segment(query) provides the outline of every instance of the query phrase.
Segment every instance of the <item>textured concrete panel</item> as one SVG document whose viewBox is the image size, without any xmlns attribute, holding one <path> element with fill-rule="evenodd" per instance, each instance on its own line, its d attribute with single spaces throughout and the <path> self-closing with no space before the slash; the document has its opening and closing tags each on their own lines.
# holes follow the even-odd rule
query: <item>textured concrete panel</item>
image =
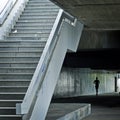
<svg viewBox="0 0 120 120">
<path fill-rule="evenodd" d="M 54 97 L 65 97 L 72 96 L 89 95 L 95 95 L 95 88 L 93 82 L 97 76 L 100 81 L 100 85 L 99 92 L 100 94 L 105 93 L 114 92 L 115 87 L 114 83 L 115 85 L 114 77 L 117 75 L 114 73 L 110 73 L 106 71 L 95 71 L 88 69 L 72 68 L 63 68 L 59 77 L 59 78 L 54 95 Z"/>
<path fill-rule="evenodd" d="M 116 29 L 120 29 L 120 23 L 119 25 L 120 15 L 119 17 L 120 11 L 120 1 L 118 0 L 51 0 L 61 7 L 66 11 L 76 17 L 82 22 L 85 24 L 88 29 L 101 29 L 105 30 L 105 29 L 109 30 Z"/>
<path fill-rule="evenodd" d="M 80 120 L 91 114 L 91 106 L 90 104 L 86 104 L 70 103 L 52 103 L 50 106 L 46 119 L 47 120 Z"/>
<path fill-rule="evenodd" d="M 110 48 L 119 48 L 120 46 L 120 40 L 119 42 L 120 36 L 119 37 L 120 33 L 119 31 L 88 31 L 84 30 L 82 33 L 82 34 L 79 44 L 78 51 L 81 49 L 95 49 Z"/>
</svg>

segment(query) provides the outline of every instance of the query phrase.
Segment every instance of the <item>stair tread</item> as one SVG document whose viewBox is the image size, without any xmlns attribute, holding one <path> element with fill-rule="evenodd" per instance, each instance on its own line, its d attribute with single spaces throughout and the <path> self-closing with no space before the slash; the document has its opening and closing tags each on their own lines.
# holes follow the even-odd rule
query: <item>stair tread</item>
<svg viewBox="0 0 120 120">
<path fill-rule="evenodd" d="M 31 58 L 29 57 L 34 58 L 38 58 L 38 56 L 34 57 L 36 56 L 23 56 L 25 57 L 21 56 L 0 56 L 0 58 L 4 58 L 2 57 L 7 58 Z"/>
<path fill-rule="evenodd" d="M 51 30 L 51 28 L 43 28 L 45 29 L 41 28 L 36 28 L 38 27 L 32 28 L 33 27 L 29 28 L 23 28 L 25 29 L 18 27 L 20 28 L 15 28 L 13 29 L 22 30 L 39 30 L 40 32 L 40 30 L 44 31 L 47 30 Z M 27 20 L 22 20 L 25 21 L 31 21 L 29 19 Z M 47 20 L 48 20 L 48 19 L 47 18 Z"/>
<path fill-rule="evenodd" d="M 0 117 L 21 117 L 21 115 L 0 115 Z"/>
<path fill-rule="evenodd" d="M 43 50 L 40 51 L 35 50 L 31 51 L 0 51 L 0 53 L 35 53 L 33 52 L 37 53 L 41 53 L 42 51 Z"/>
<path fill-rule="evenodd" d="M 30 64 L 38 63 L 38 61 L 3 61 L 1 62 L 0 63 L 1 64 L 7 64 L 5 63 L 9 64 L 7 63 L 12 64 L 16 64 L 17 63 L 22 64 L 23 63 L 28 64 L 32 63 Z M 23 67 L 22 66 L 22 68 L 23 68 Z M 26 68 L 27 68 L 27 67 L 26 66 Z"/>
<path fill-rule="evenodd" d="M 7 40 L 0 40 L 0 43 L 4 42 L 7 43 L 7 42 L 11 43 L 15 42 L 18 43 L 22 43 L 29 42 L 27 43 L 31 42 L 33 43 L 37 42 L 42 43 L 40 42 L 45 42 L 47 41 L 34 40 L 23 40 L 25 41 L 21 40 L 9 40 L 5 39 Z"/>
<path fill-rule="evenodd" d="M 9 82 L 13 81 L 14 83 L 14 81 L 21 82 L 30 82 L 32 80 L 28 79 L 14 79 L 16 80 L 12 79 L 0 79 L 0 82 Z"/>
<path fill-rule="evenodd" d="M 7 94 L 12 95 L 17 94 L 21 95 L 27 93 L 25 92 L 0 92 L 0 96 L 1 94 L 5 95 L 9 95 Z"/>
<path fill-rule="evenodd" d="M 29 86 L 27 86 L 0 86 L 0 88 L 25 88 Z"/>
<path fill-rule="evenodd" d="M 0 100 L 0 102 L 22 102 L 24 100 L 14 100 L 16 99 L 12 100 L 10 100 L 2 99 L 4 100 Z"/>
<path fill-rule="evenodd" d="M 34 32 L 34 31 L 26 31 L 24 32 L 22 31 L 22 32 L 16 31 L 16 32 L 14 32 L 15 30 L 12 30 L 12 32 L 10 34 L 39 34 L 40 33 L 40 34 L 50 34 L 50 32 L 44 32 L 44 31 L 41 32 L 42 31 Z M 22 32 L 23 32 L 23 33 Z"/>
<path fill-rule="evenodd" d="M 0 73 L 0 75 L 33 75 L 33 73 Z"/>
<path fill-rule="evenodd" d="M 0 69 L 35 69 L 35 67 L 0 67 Z"/>
<path fill-rule="evenodd" d="M 22 36 L 24 37 L 20 36 L 8 36 L 11 38 L 34 38 L 39 37 L 41 36 Z M 43 38 L 49 38 L 47 37 L 43 36 L 45 37 L 41 37 Z M 43 40 L 43 42 L 47 42 L 45 41 Z"/>
<path fill-rule="evenodd" d="M 43 49 L 44 45 L 38 45 L 40 44 L 32 45 L 14 45 L 10 44 L 12 45 L 0 45 L 0 48 L 36 48 L 40 47 L 41 48 L 42 47 Z"/>
<path fill-rule="evenodd" d="M 41 27 L 52 27 L 54 25 L 49 23 L 50 24 L 47 23 L 45 24 L 41 23 L 43 24 L 38 23 L 40 24 L 35 23 L 29 24 L 30 23 L 26 23 L 22 24 L 17 24 L 14 26 L 29 26 L 33 27 L 31 26 Z M 28 15 L 27 17 L 29 17 Z M 33 17 L 33 16 L 32 15 L 32 17 Z M 47 25 L 48 26 L 46 26 L 46 25 Z"/>
<path fill-rule="evenodd" d="M 16 109 L 16 107 L 0 107 L 0 109 Z"/>
</svg>

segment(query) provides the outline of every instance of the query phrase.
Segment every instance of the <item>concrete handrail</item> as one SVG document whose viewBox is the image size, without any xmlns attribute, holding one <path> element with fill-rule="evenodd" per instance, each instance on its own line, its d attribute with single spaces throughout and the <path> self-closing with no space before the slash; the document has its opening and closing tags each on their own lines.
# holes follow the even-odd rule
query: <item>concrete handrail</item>
<svg viewBox="0 0 120 120">
<path fill-rule="evenodd" d="M 60 9 L 57 17 L 54 24 L 51 32 L 49 36 L 48 40 L 44 49 L 42 55 L 40 59 L 37 67 L 34 74 L 31 82 L 26 94 L 22 103 L 23 104 L 16 104 L 16 114 L 26 114 L 30 111 L 32 104 L 33 106 L 35 102 L 37 97 L 37 94 L 39 90 L 44 79 L 45 74 L 50 60 L 51 58 L 51 56 L 53 52 L 57 41 L 57 37 L 59 34 L 60 29 L 62 24 L 63 19 L 65 18 L 69 20 L 71 24 L 72 23 L 73 23 L 75 19 L 70 15 L 66 13 L 61 9 Z"/>
<path fill-rule="evenodd" d="M 4 3 L 2 7 L 1 6 L 0 15 L 0 24 L 2 24 L 7 16 L 14 5 L 14 3 L 18 0 L 7 0 L 9 1 L 4 1 Z M 3 1 L 2 0 L 2 2 L 3 2 Z"/>
<path fill-rule="evenodd" d="M 7 0 L 3 2 L 3 5 L 1 2 L 0 14 L 3 12 L 7 5 L 7 4 L 11 1 Z"/>
</svg>

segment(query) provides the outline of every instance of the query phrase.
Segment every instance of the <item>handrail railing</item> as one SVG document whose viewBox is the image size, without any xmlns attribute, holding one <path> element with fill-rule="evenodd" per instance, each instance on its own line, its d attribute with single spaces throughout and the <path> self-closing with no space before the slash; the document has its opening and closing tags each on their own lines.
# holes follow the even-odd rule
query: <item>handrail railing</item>
<svg viewBox="0 0 120 120">
<path fill-rule="evenodd" d="M 31 108 L 31 106 L 35 103 L 37 96 L 37 94 L 41 86 L 44 79 L 44 78 L 47 68 L 48 65 L 52 54 L 55 47 L 56 41 L 57 43 L 57 37 L 55 36 L 58 36 L 62 23 L 63 19 L 66 18 L 70 20 L 72 22 L 74 22 L 74 17 L 70 16 L 72 15 L 67 14 L 61 9 L 60 9 L 57 17 L 54 24 L 51 32 L 45 47 L 43 51 L 42 55 L 39 62 L 34 74 L 31 82 L 26 94 L 22 103 L 23 104 L 17 104 L 16 106 L 17 108 L 16 113 L 19 114 L 27 114 Z"/>
<path fill-rule="evenodd" d="M 9 13 L 13 6 L 16 1 L 17 0 L 6 0 L 8 1 L 4 1 L 3 4 L 3 5 L 0 10 L 0 24 L 2 24 Z"/>
<path fill-rule="evenodd" d="M 1 2 L 0 5 L 1 3 L 0 8 L 1 6 L 0 10 L 0 14 L 3 12 L 9 2 L 9 0 L 7 0 L 3 2 L 2 0 L 3 4 Z"/>
</svg>

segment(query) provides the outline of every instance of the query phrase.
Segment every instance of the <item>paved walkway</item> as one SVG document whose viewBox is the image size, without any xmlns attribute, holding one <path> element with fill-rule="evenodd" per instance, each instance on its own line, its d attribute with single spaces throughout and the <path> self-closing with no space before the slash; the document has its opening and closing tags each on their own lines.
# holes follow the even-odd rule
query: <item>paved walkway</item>
<svg viewBox="0 0 120 120">
<path fill-rule="evenodd" d="M 90 103 L 92 107 L 92 111 L 91 115 L 90 115 L 82 120 L 120 120 L 120 95 L 117 93 L 111 93 L 109 94 L 104 94 L 97 96 L 83 96 L 77 97 L 56 99 L 52 100 L 52 102 L 57 103 Z"/>
<path fill-rule="evenodd" d="M 78 116 L 79 118 L 83 118 L 90 113 L 89 112 L 88 110 L 86 113 L 86 109 L 87 111 L 90 107 L 90 105 L 88 104 L 83 104 L 79 103 L 81 104 L 77 103 L 52 103 L 49 108 L 47 116 L 45 120 L 66 120 L 66 117 L 69 118 L 73 119 L 75 117 L 73 116 Z M 82 110 L 82 113 L 85 113 L 83 114 L 80 114 Z"/>
</svg>

